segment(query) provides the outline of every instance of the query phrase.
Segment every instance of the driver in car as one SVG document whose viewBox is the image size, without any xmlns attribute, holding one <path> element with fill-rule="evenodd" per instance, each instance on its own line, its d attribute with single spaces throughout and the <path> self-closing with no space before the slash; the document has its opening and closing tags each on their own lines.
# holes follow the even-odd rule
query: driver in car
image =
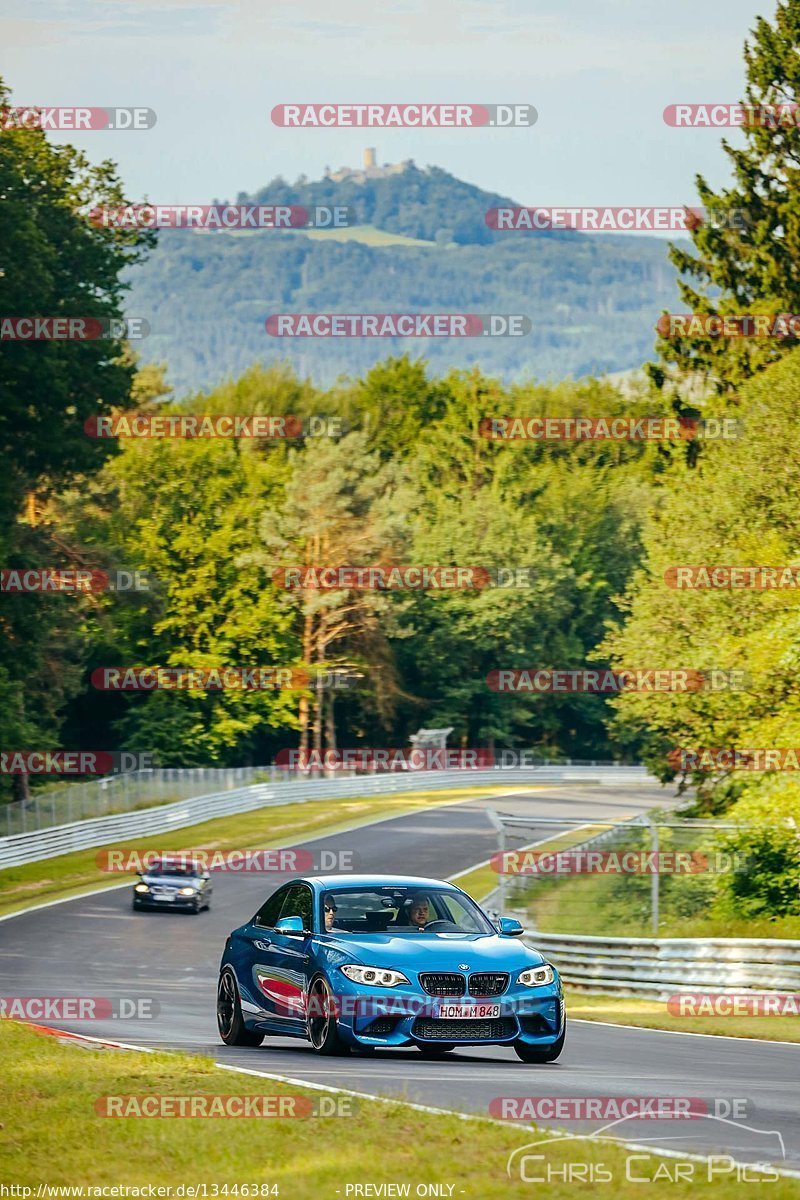
<svg viewBox="0 0 800 1200">
<path fill-rule="evenodd" d="M 410 926 L 421 930 L 425 928 L 429 920 L 429 902 L 426 896 L 422 895 L 416 895 L 412 899 L 409 915 Z"/>
<path fill-rule="evenodd" d="M 342 933 L 346 931 L 335 925 L 337 907 L 333 896 L 329 893 L 324 898 L 324 912 L 325 932 Z"/>
</svg>

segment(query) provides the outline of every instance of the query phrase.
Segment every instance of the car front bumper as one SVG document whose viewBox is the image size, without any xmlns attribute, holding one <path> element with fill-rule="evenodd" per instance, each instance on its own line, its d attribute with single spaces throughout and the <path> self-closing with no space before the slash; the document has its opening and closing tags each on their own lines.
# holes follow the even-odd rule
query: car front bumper
<svg viewBox="0 0 800 1200">
<path fill-rule="evenodd" d="M 137 907 L 169 911 L 180 908 L 194 908 L 202 901 L 199 893 L 189 896 L 176 895 L 172 900 L 160 900 L 151 895 L 139 893 L 134 893 L 133 902 Z"/>
<path fill-rule="evenodd" d="M 376 993 L 376 989 L 355 985 L 351 990 L 342 990 L 339 1000 L 338 1025 L 341 1036 L 352 1045 L 397 1047 L 412 1044 L 448 1044 L 471 1045 L 512 1043 L 518 1040 L 530 1045 L 546 1047 L 556 1042 L 563 1029 L 565 1016 L 562 988 L 559 981 L 541 988 L 513 987 L 498 997 L 476 998 L 471 996 L 440 998 L 405 988 L 392 989 L 386 997 Z M 450 1004 L 499 1004 L 499 1016 L 472 1018 L 442 1018 L 439 1014 L 440 1006 Z"/>
</svg>

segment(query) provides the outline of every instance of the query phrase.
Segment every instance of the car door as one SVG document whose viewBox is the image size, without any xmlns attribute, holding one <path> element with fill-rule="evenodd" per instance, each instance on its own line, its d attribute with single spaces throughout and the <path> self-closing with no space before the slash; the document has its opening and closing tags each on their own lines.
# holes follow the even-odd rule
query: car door
<svg viewBox="0 0 800 1200">
<path fill-rule="evenodd" d="M 299 1034 L 305 1034 L 305 996 L 307 977 L 309 937 L 285 934 L 275 928 L 278 921 L 290 916 L 302 918 L 304 929 L 311 930 L 313 905 L 312 890 L 307 884 L 290 884 L 278 892 L 256 915 L 252 929 L 253 964 L 252 973 L 253 990 L 264 1015 L 262 1019 L 272 1031 Z"/>
<path fill-rule="evenodd" d="M 249 923 L 234 931 L 231 937 L 230 954 L 237 974 L 243 1014 L 246 1020 L 263 1022 L 265 1014 L 271 1014 L 272 1007 L 259 984 L 258 968 L 262 965 L 268 965 L 271 945 L 270 933 L 278 918 L 288 890 L 288 884 L 277 890 L 262 906 Z"/>
</svg>

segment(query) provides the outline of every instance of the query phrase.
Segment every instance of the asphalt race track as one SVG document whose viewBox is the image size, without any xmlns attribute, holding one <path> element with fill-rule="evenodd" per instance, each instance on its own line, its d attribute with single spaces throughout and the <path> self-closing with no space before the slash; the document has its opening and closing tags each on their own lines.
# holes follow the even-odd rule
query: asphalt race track
<svg viewBox="0 0 800 1200">
<path fill-rule="evenodd" d="M 694 1153 L 727 1152 L 743 1162 L 768 1161 L 800 1171 L 800 1046 L 632 1029 L 572 1021 L 565 1050 L 557 1063 L 545 1066 L 523 1065 L 510 1048 L 458 1049 L 444 1061 L 427 1061 L 416 1050 L 380 1052 L 337 1059 L 319 1059 L 305 1042 L 273 1038 L 257 1049 L 226 1048 L 218 1039 L 215 1020 L 215 994 L 219 959 L 228 931 L 245 921 L 284 878 L 280 875 L 216 873 L 212 909 L 197 916 L 173 912 L 131 913 L 130 886 L 17 915 L 0 923 L 0 994 L 7 996 L 153 997 L 159 1006 L 156 1018 L 43 1022 L 91 1036 L 156 1047 L 173 1047 L 211 1055 L 218 1062 L 365 1093 L 396 1095 L 430 1106 L 485 1113 L 493 1097 L 689 1096 L 707 1100 L 747 1100 L 746 1120 L 628 1121 L 608 1131 L 625 1140 Z M 529 817 L 621 819 L 666 801 L 660 788 L 562 786 L 412 813 L 306 843 L 308 850 L 351 850 L 358 870 L 447 877 L 487 858 L 496 848 L 496 836 L 484 812 L 488 805 Z M 527 829 L 521 841 L 531 842 L 553 834 L 553 826 Z M 596 1123 L 564 1125 L 570 1132 L 598 1130 Z M 191 830 L 182 830 L 175 844 L 191 845 Z"/>
</svg>

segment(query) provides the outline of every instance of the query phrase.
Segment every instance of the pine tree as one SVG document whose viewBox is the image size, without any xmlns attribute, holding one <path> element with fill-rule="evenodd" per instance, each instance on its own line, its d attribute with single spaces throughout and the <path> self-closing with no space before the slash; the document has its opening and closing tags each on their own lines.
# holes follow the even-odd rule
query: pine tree
<svg viewBox="0 0 800 1200">
<path fill-rule="evenodd" d="M 701 175 L 695 181 L 707 218 L 691 231 L 695 254 L 673 245 L 669 256 L 682 275 L 680 290 L 688 312 L 722 314 L 799 312 L 800 308 L 800 0 L 786 0 L 778 5 L 773 24 L 760 16 L 744 49 L 747 81 L 743 148 L 735 148 L 724 138 L 722 144 L 733 170 L 733 185 L 716 193 Z M 664 362 L 675 365 L 679 378 L 698 377 L 719 393 L 735 391 L 742 382 L 798 345 L 798 338 L 659 337 L 657 348 Z M 672 373 L 662 365 L 650 364 L 650 373 L 660 387 Z M 797 105 L 773 121 L 763 109 L 775 106 Z"/>
</svg>

